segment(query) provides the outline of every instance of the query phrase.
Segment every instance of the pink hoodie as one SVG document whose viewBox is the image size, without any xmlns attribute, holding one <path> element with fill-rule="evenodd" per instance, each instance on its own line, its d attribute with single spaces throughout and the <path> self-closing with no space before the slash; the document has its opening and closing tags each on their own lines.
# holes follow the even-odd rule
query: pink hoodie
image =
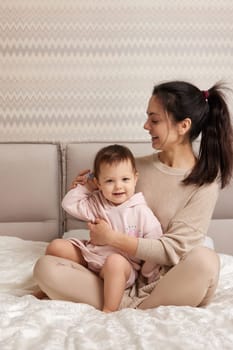
<svg viewBox="0 0 233 350">
<path fill-rule="evenodd" d="M 81 220 L 95 222 L 95 218 L 101 218 L 108 222 L 114 230 L 119 231 L 131 236 L 143 238 L 157 239 L 162 236 L 162 231 L 160 223 L 146 203 L 145 199 L 142 193 L 136 193 L 127 201 L 120 205 L 116 206 L 104 198 L 101 191 L 90 192 L 83 186 L 79 185 L 67 193 L 62 202 L 62 206 L 65 211 L 71 215 Z M 125 256 L 131 263 L 135 270 L 139 270 L 141 266 L 139 260 L 135 258 L 129 257 L 113 248 L 108 246 L 95 246 L 88 241 L 81 241 L 75 238 L 71 238 L 70 241 L 81 249 L 83 257 L 87 262 L 90 269 L 96 272 L 99 272 L 103 265 L 107 256 L 115 252 L 117 252 Z M 135 273 L 134 280 L 136 277 Z"/>
</svg>

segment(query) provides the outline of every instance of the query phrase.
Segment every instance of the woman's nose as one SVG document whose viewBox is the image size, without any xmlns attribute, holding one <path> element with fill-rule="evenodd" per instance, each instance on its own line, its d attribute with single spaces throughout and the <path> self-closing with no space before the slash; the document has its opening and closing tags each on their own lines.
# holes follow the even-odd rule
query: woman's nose
<svg viewBox="0 0 233 350">
<path fill-rule="evenodd" d="M 149 122 L 147 119 L 146 122 L 144 124 L 144 129 L 147 130 L 149 129 Z"/>
</svg>

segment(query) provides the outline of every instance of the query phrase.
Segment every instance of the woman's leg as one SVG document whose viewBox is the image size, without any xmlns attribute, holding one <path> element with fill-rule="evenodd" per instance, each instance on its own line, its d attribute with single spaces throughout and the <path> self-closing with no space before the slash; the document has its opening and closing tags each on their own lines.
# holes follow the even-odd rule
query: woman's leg
<svg viewBox="0 0 233 350">
<path fill-rule="evenodd" d="M 75 262 L 84 266 L 87 266 L 87 264 L 83 257 L 80 249 L 72 244 L 70 241 L 63 239 L 55 239 L 50 243 L 48 245 L 45 254 L 59 257 L 71 260 Z M 47 296 L 45 292 L 41 290 L 37 290 L 33 292 L 32 291 L 32 295 L 39 299 L 43 299 Z"/>
<path fill-rule="evenodd" d="M 218 255 L 213 250 L 203 247 L 196 247 L 186 254 L 184 258 L 163 277 L 158 282 L 155 288 L 147 299 L 146 299 L 139 305 L 138 309 L 144 309 L 153 308 L 161 305 L 194 306 L 202 306 L 208 304 L 213 296 L 216 289 L 219 277 L 220 263 Z"/>
<path fill-rule="evenodd" d="M 100 310 L 103 308 L 103 297 L 104 293 L 103 288 L 103 281 L 98 276 L 81 265 L 66 259 L 49 255 L 45 255 L 38 260 L 34 268 L 34 276 L 41 290 L 51 299 L 71 301 L 89 304 Z"/>
<path fill-rule="evenodd" d="M 120 254 L 113 254 L 108 256 L 102 269 L 100 273 L 101 278 L 103 278 L 104 282 L 104 301 L 103 312 L 110 312 L 117 311 L 119 307 L 126 285 L 126 283 L 130 275 L 132 267 L 128 260 Z"/>
</svg>

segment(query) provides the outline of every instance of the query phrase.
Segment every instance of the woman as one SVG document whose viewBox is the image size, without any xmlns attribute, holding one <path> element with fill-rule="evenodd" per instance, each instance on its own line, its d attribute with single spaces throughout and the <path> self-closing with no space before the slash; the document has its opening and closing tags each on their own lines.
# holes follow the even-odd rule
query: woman
<svg viewBox="0 0 233 350">
<path fill-rule="evenodd" d="M 136 307 L 140 309 L 152 308 L 162 305 L 180 305 L 199 306 L 208 304 L 214 294 L 218 282 L 219 270 L 219 260 L 217 254 L 212 250 L 202 246 L 203 241 L 218 197 L 219 187 L 224 188 L 229 182 L 232 176 L 233 164 L 233 132 L 229 112 L 219 84 L 203 92 L 188 82 L 175 81 L 161 84 L 154 87 L 153 94 L 149 101 L 147 113 L 148 117 L 144 127 L 151 136 L 153 149 L 160 151 L 155 154 L 139 159 L 137 165 L 140 176 L 137 190 L 143 192 L 148 203 L 162 225 L 164 235 L 157 240 L 146 240 L 128 236 L 121 232 L 116 232 L 103 220 L 97 217 L 95 223 L 89 223 L 91 242 L 96 245 L 109 245 L 139 259 L 162 265 L 160 279 L 146 286 L 143 279 L 139 279 L 137 284 L 126 291 L 120 307 Z M 35 277 L 41 289 L 51 298 L 87 303 L 101 309 L 103 305 L 103 282 L 97 276 L 80 265 L 61 258 L 46 255 L 39 260 L 35 267 Z M 201 139 L 199 153 L 195 154 L 191 143 L 200 135 Z"/>
</svg>

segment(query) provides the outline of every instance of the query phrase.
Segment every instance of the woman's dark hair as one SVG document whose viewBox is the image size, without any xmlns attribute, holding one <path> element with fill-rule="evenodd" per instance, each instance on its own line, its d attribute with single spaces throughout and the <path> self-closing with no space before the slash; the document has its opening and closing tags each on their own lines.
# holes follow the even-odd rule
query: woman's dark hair
<svg viewBox="0 0 233 350">
<path fill-rule="evenodd" d="M 96 178 L 98 179 L 100 172 L 100 167 L 102 163 L 108 164 L 119 163 L 123 161 L 130 161 L 132 166 L 133 171 L 136 173 L 136 168 L 135 159 L 131 151 L 126 147 L 122 145 L 114 144 L 115 145 L 110 145 L 100 149 L 97 153 L 95 157 L 93 171 Z"/>
<path fill-rule="evenodd" d="M 195 86 L 189 83 L 181 81 L 174 81 L 160 84 L 154 87 L 153 91 L 153 95 L 158 97 L 167 112 L 171 114 L 175 122 L 179 122 L 183 120 L 187 117 L 191 119 L 191 127 L 188 135 L 191 143 L 200 135 L 201 137 L 199 152 L 196 164 L 189 175 L 183 181 L 184 184 L 195 184 L 199 186 L 212 182 L 219 177 L 221 188 L 224 188 L 230 181 L 232 177 L 233 167 L 233 129 L 229 111 L 227 106 L 225 97 L 223 91 L 225 87 L 222 83 L 218 83 L 206 91 L 202 91 Z"/>
</svg>

